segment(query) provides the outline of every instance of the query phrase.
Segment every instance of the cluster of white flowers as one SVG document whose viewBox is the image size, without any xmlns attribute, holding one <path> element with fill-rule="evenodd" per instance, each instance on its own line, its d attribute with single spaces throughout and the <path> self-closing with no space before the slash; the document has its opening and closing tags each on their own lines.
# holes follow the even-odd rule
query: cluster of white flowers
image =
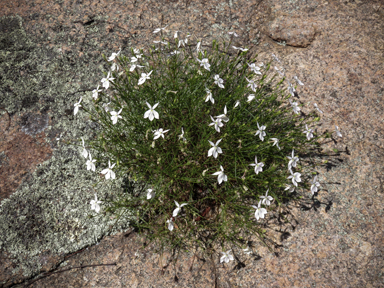
<svg viewBox="0 0 384 288">
<path fill-rule="evenodd" d="M 94 172 L 96 171 L 96 167 L 94 163 L 96 162 L 96 160 L 92 158 L 91 153 L 85 149 L 84 145 L 84 141 L 82 138 L 83 142 L 83 149 L 82 154 L 86 159 L 88 155 L 90 157 L 89 158 L 86 163 L 87 169 L 88 170 L 90 170 Z M 108 162 L 109 168 L 107 168 L 101 171 L 102 174 L 105 174 L 105 179 L 115 179 L 115 174 L 113 170 L 112 170 L 114 167 L 116 163 L 115 162 L 112 166 L 110 163 L 110 159 Z M 97 200 L 97 196 L 95 193 L 95 200 L 90 201 L 91 207 L 91 209 L 94 210 L 98 213 L 100 210 L 100 205 L 98 205 L 102 202 Z"/>
<path fill-rule="evenodd" d="M 274 199 L 273 198 L 273 197 L 268 195 L 269 189 L 266 192 L 265 196 L 260 196 L 261 200 L 259 201 L 257 206 L 253 205 L 250 206 L 255 209 L 256 209 L 255 213 L 255 217 L 257 221 L 264 218 L 267 213 L 267 211 L 265 208 L 261 207 L 262 204 L 266 206 L 269 206 Z M 220 258 L 220 263 L 229 263 L 229 261 L 233 261 L 234 259 L 232 255 L 230 254 L 231 250 L 229 250 L 225 252 L 220 252 L 224 255 Z M 247 246 L 247 248 L 242 251 L 246 254 L 250 254 L 251 252 Z"/>
<path fill-rule="evenodd" d="M 292 193 L 301 181 L 301 174 L 292 170 L 297 167 L 298 158 L 292 149 L 292 155 L 286 157 L 289 159 L 288 166 L 288 170 L 290 174 L 287 179 L 291 179 L 293 186 L 287 183 L 285 189 Z M 269 206 L 274 199 L 273 197 L 268 195 L 269 188 L 264 196 L 260 196 L 260 200 L 257 205 L 251 205 L 252 208 L 256 209 L 255 214 L 256 220 L 264 219 L 268 209 L 262 207 L 262 205 Z M 121 51 L 120 49 L 117 53 L 113 53 L 107 60 L 113 62 L 111 68 L 106 77 L 101 79 L 102 87 L 107 91 L 110 87 L 110 83 L 114 83 L 112 72 L 120 70 L 118 65 L 115 61 Z M 217 133 L 221 133 L 220 129 L 230 120 L 228 116 L 227 106 L 224 106 L 224 113 L 218 116 L 210 117 L 212 122 L 208 125 L 213 126 Z M 130 59 L 131 65 L 129 70 L 132 72 L 137 68 L 145 68 L 138 64 L 143 55 L 139 49 L 133 49 L 133 55 Z M 159 106 L 159 102 L 152 106 L 147 101 L 146 104 L 149 109 L 144 114 L 144 119 L 149 119 L 150 122 L 161 117 L 155 109 Z M 180 204 L 174 200 L 176 207 L 172 212 L 172 217 L 166 221 L 169 230 L 173 232 L 175 219 L 181 210 L 187 203 Z M 92 159 L 91 153 L 86 150 L 83 137 L 82 142 L 83 149 L 82 154 L 87 159 L 86 163 L 87 169 L 96 172 L 95 159 Z M 106 112 L 110 112 L 112 124 L 116 125 L 119 119 L 123 119 L 121 114 L 124 107 L 120 107 L 119 112 L 111 111 L 108 105 L 111 103 L 104 103 L 103 106 Z M 219 154 L 223 153 L 222 149 L 217 145 L 224 139 L 220 138 L 216 143 L 207 140 L 212 147 L 208 151 L 208 157 L 213 156 L 216 160 Z M 105 179 L 115 179 L 115 174 L 113 169 L 116 164 L 111 164 L 109 159 L 107 168 L 100 172 L 105 175 Z M 224 172 L 224 168 L 220 164 L 220 170 L 210 175 L 217 176 L 218 185 L 228 181 L 228 177 Z M 211 71 L 211 65 L 208 58 L 201 58 L 201 52 L 196 59 L 197 63 L 207 71 Z M 266 130 L 266 125 L 261 125 L 257 122 L 257 130 L 254 136 L 259 136 L 259 140 L 263 141 L 267 135 Z M 221 89 L 225 89 L 224 81 L 219 74 L 214 74 L 210 81 Z M 153 140 L 157 140 L 161 137 L 165 140 L 165 134 L 171 129 L 165 130 L 162 127 L 152 131 L 154 134 Z M 257 156 L 255 156 L 255 162 L 248 165 L 253 166 L 256 175 L 263 172 L 264 162 L 257 162 Z M 248 66 L 255 75 L 262 75 L 261 67 L 265 67 L 263 63 L 258 65 L 248 63 Z M 143 85 L 146 81 L 151 79 L 152 70 L 147 73 L 142 72 L 137 85 Z M 173 38 L 177 38 L 178 47 L 187 45 L 189 34 L 183 39 L 179 39 L 178 34 L 181 31 L 176 31 Z M 248 82 L 247 87 L 253 92 L 257 93 L 258 85 L 254 82 L 257 80 L 245 78 Z M 311 194 L 315 194 L 320 186 L 316 175 L 311 182 Z M 90 202 L 92 209 L 99 213 L 101 201 L 97 200 L 97 196 L 95 193 L 95 199 Z M 212 91 L 206 87 L 205 102 L 215 103 Z M 235 258 L 227 252 L 220 252 L 224 255 L 220 258 L 220 262 L 227 263 Z M 289 99 L 290 104 L 294 113 L 298 115 L 301 110 L 298 103 Z M 92 97 L 96 101 L 102 91 L 99 84 L 92 92 Z M 314 136 L 314 131 L 307 126 L 304 132 L 309 142 Z M 154 198 L 156 193 L 153 189 L 147 189 L 147 200 Z M 77 114 L 81 106 L 82 96 L 79 101 L 74 104 L 74 115 Z M 269 139 L 280 151 L 279 138 L 269 138 Z M 288 91 L 294 97 L 296 91 L 294 86 L 289 82 Z M 181 130 L 182 134 L 178 135 L 179 139 L 185 143 L 187 142 L 183 128 Z M 284 78 L 285 73 L 283 68 L 278 69 L 275 65 L 274 69 Z M 256 98 L 256 94 L 249 94 L 247 98 L 247 102 L 251 102 Z M 233 49 L 243 52 L 249 51 L 247 48 L 232 46 Z M 153 33 L 163 32 L 168 25 L 162 28 L 157 28 Z M 198 54 L 201 50 L 201 41 L 197 43 L 196 50 Z M 335 125 L 337 137 L 342 137 L 338 127 Z M 153 43 L 167 45 L 167 41 L 155 41 Z M 300 85 L 305 85 L 294 75 L 294 80 Z M 233 107 L 236 108 L 242 104 L 238 99 Z M 314 106 L 319 113 L 324 113 L 319 108 L 315 102 Z M 276 62 L 282 63 L 273 53 L 272 56 Z M 228 32 L 234 37 L 239 37 L 235 32 Z M 181 53 L 176 50 L 169 54 L 174 55 Z M 199 69 L 198 74 L 204 75 Z M 208 169 L 203 172 L 204 176 Z"/>
<path fill-rule="evenodd" d="M 145 67 L 135 63 L 138 62 L 138 60 L 142 58 L 142 55 L 140 50 L 136 48 L 133 51 L 135 55 L 136 56 L 131 57 L 131 61 L 130 72 L 133 72 L 136 68 L 136 67 L 141 68 Z"/>
<path fill-rule="evenodd" d="M 120 70 L 116 62 L 113 62 L 111 69 L 108 73 L 106 77 L 101 79 L 102 87 L 107 91 L 110 87 L 110 83 L 116 79 L 112 77 L 111 72 Z M 87 170 L 92 170 L 90 171 L 96 172 L 95 159 L 92 159 L 91 153 L 86 150 L 83 137 L 82 142 L 83 149 L 82 154 L 85 158 L 89 158 L 86 162 Z M 122 119 L 121 113 L 123 108 L 121 108 L 118 112 L 114 111 L 110 111 L 108 105 L 111 103 L 104 103 L 103 106 L 104 109 L 111 114 L 111 120 L 113 125 L 117 124 L 118 119 Z M 109 159 L 108 164 L 108 168 L 102 170 L 101 173 L 105 175 L 105 180 L 111 179 L 115 179 L 116 176 L 114 171 L 112 170 L 117 163 L 111 164 Z M 97 196 L 95 193 L 95 200 L 91 200 L 91 209 L 96 211 L 98 214 L 100 211 L 100 205 L 101 201 L 97 200 Z M 99 98 L 99 93 L 102 91 L 99 84 L 97 88 L 92 91 L 92 97 L 95 101 Z M 79 101 L 74 104 L 74 116 L 78 113 L 80 107 L 82 107 L 80 104 L 82 100 L 82 96 Z M 121 49 L 116 53 L 112 53 L 110 57 L 107 59 L 109 62 L 114 61 L 121 51 Z"/>
<path fill-rule="evenodd" d="M 261 207 L 262 204 L 268 206 L 270 205 L 273 198 L 268 195 L 268 189 L 265 196 L 260 196 L 261 200 L 259 201 L 258 206 L 251 205 L 251 207 L 255 208 L 255 218 L 258 220 L 265 217 L 267 210 Z M 212 122 L 208 126 L 214 126 L 215 130 L 220 133 L 221 132 L 220 128 L 224 126 L 224 122 L 229 122 L 227 107 L 225 105 L 223 114 L 214 117 L 210 116 Z M 221 148 L 217 145 L 223 140 L 221 138 L 214 143 L 208 140 L 209 143 L 212 147 L 208 151 L 208 157 L 212 156 L 216 159 L 218 155 L 223 153 Z M 228 176 L 224 173 L 224 169 L 222 165 L 220 165 L 220 170 L 210 175 L 218 176 L 218 184 L 228 181 Z M 249 164 L 250 166 L 254 166 L 256 175 L 263 171 L 264 163 L 257 161 L 257 156 L 255 156 L 255 163 Z M 258 129 L 255 136 L 259 135 L 260 140 L 263 141 L 266 134 L 265 130 L 267 126 L 263 125 L 260 126 L 257 122 Z M 229 254 L 230 250 L 226 252 L 220 252 L 224 254 L 219 261 L 228 263 L 231 260 L 233 260 L 233 256 Z M 261 63 L 258 67 L 254 64 L 248 64 L 249 68 L 256 74 L 261 75 L 260 67 L 265 66 Z M 255 93 L 257 88 L 258 87 L 254 80 L 245 79 L 250 83 L 247 86 Z M 214 105 L 214 99 L 211 91 L 206 88 L 207 94 L 205 102 L 211 101 Z M 219 77 L 219 75 L 215 75 L 215 84 L 222 88 L 221 86 L 223 83 Z M 273 142 L 273 146 L 277 146 L 279 150 L 281 149 L 278 143 L 280 139 L 274 138 L 270 138 Z M 251 101 L 255 98 L 255 94 L 249 94 L 247 102 Z M 239 100 L 235 103 L 234 108 L 238 107 L 240 104 Z M 239 49 L 243 51 L 247 51 L 247 49 L 232 47 L 235 49 Z M 208 65 L 208 59 L 204 62 Z M 202 173 L 205 175 L 206 170 Z M 199 65 L 203 65 L 201 61 Z"/>
</svg>

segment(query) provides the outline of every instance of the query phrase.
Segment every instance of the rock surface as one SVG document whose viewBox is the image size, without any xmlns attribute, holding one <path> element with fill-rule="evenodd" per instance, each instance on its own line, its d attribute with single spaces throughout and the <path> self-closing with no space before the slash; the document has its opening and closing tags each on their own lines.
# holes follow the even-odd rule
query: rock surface
<svg viewBox="0 0 384 288">
<path fill-rule="evenodd" d="M 302 16 L 295 16 L 288 14 L 276 14 L 274 20 L 269 22 L 264 30 L 264 31 L 269 37 L 275 41 L 280 42 L 284 45 L 286 45 L 305 48 L 311 44 L 315 39 L 316 33 L 319 33 L 316 23 L 311 18 L 307 18 L 307 19 Z"/>
<path fill-rule="evenodd" d="M 384 75 L 384 8 L 380 1 L 227 1 L 122 1 L 68 1 L 17 0 L 0 2 L 0 106 L 4 106 L 0 120 L 1 169 L 0 244 L 1 253 L 0 284 L 5 287 L 29 284 L 33 287 L 208 287 L 216 285 L 222 287 L 382 287 L 384 280 L 384 230 L 383 219 L 384 177 L 383 173 L 384 153 L 383 83 Z M 62 140 L 77 140 L 82 136 L 91 137 L 95 127 L 81 117 L 73 117 L 73 105 L 82 96 L 90 97 L 107 68 L 99 55 L 119 51 L 128 52 L 131 47 L 142 47 L 153 38 L 152 30 L 169 24 L 168 29 L 187 31 L 208 44 L 213 38 L 226 37 L 226 31 L 235 31 L 240 35 L 237 46 L 247 46 L 265 62 L 273 52 L 282 61 L 275 66 L 284 67 L 289 81 L 296 75 L 306 85 L 298 88 L 298 100 L 306 105 L 316 103 L 324 111 L 322 129 L 333 130 L 338 125 L 343 136 L 328 144 L 329 150 L 338 149 L 342 153 L 330 153 L 331 161 L 318 172 L 322 186 L 317 199 L 299 207 L 291 207 L 292 225 L 282 225 L 272 218 L 267 222 L 270 237 L 278 244 L 275 255 L 259 245 L 252 248 L 253 254 L 246 255 L 235 249 L 236 260 L 224 265 L 219 263 L 219 258 L 203 259 L 188 253 L 180 255 L 176 266 L 167 265 L 170 254 L 159 256 L 151 245 L 141 250 L 144 240 L 134 233 L 123 232 L 108 237 L 109 219 L 100 218 L 100 227 L 85 217 L 94 193 L 89 187 L 99 177 L 85 171 L 79 148 L 67 147 L 57 140 L 62 133 Z M 105 185 L 97 191 L 100 198 L 109 196 L 111 187 Z M 122 181 L 115 183 L 111 190 L 121 191 Z M 120 223 L 119 231 L 130 229 Z"/>
</svg>

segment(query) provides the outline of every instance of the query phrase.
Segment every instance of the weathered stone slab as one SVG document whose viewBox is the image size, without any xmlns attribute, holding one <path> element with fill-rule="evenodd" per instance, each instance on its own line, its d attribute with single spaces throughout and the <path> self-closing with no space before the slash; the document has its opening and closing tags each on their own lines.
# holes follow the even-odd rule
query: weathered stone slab
<svg viewBox="0 0 384 288">
<path fill-rule="evenodd" d="M 149 3 L 141 1 L 52 1 L 48 4 L 40 0 L 0 2 L 1 15 L 20 15 L 2 21 L 0 40 L 0 104 L 5 106 L 12 120 L 21 119 L 25 115 L 48 115 L 48 127 L 39 133 L 30 135 L 36 142 L 29 147 L 38 147 L 39 137 L 45 138 L 52 151 L 50 158 L 27 159 L 30 164 L 20 186 L 0 206 L 0 246 L 2 253 L 1 284 L 8 285 L 20 282 L 59 265 L 58 270 L 85 265 L 116 263 L 112 266 L 98 266 L 70 270 L 38 280 L 30 287 L 189 287 L 206 287 L 218 283 L 223 287 L 243 286 L 248 287 L 380 287 L 384 281 L 383 168 L 384 159 L 383 98 L 384 8 L 379 1 L 227 1 L 153 1 Z M 235 31 L 241 35 L 235 46 L 248 46 L 263 59 L 269 60 L 272 52 L 283 62 L 274 64 L 285 67 L 289 81 L 296 75 L 306 86 L 297 89 L 300 102 L 313 106 L 315 102 L 324 112 L 323 129 L 333 129 L 338 124 L 344 137 L 329 144 L 329 151 L 335 148 L 345 152 L 331 156 L 330 162 L 318 172 L 322 187 L 317 202 L 310 201 L 304 206 L 292 207 L 292 226 L 280 226 L 276 218 L 269 219 L 270 237 L 279 245 L 277 257 L 264 248 L 257 245 L 250 256 L 235 250 L 236 260 L 230 265 L 210 265 L 210 260 L 194 257 L 193 253 L 180 255 L 176 267 L 166 266 L 168 254 L 161 259 L 151 247 L 139 251 L 143 242 L 137 235 L 105 237 L 100 243 L 69 257 L 73 253 L 97 242 L 107 233 L 110 222 L 103 218 L 102 223 L 84 222 L 94 191 L 89 189 L 97 178 L 78 167 L 85 166 L 78 150 L 66 148 L 55 140 L 63 131 L 68 131 L 65 139 L 75 139 L 92 133 L 92 128 L 85 119 L 73 117 L 73 104 L 84 94 L 89 96 L 106 69 L 100 59 L 100 53 L 110 54 L 122 48 L 124 54 L 132 47 L 144 47 L 144 43 L 153 40 L 152 30 L 170 24 L 169 29 L 187 31 L 209 43 L 212 38 L 227 37 L 226 31 Z M 104 187 L 98 191 L 102 197 L 121 189 L 121 182 L 112 187 Z M 8 117 L 1 113 L 0 123 L 7 123 Z M 20 121 L 18 133 L 24 133 L 21 129 L 24 124 Z M 15 134 L 17 139 L 23 139 L 22 134 Z M 0 161 L 16 161 L 2 157 Z M 45 161 L 35 169 L 38 161 Z M 13 149 L 7 143 L 4 149 Z M 37 132 L 41 128 L 30 128 Z"/>
<path fill-rule="evenodd" d="M 286 14 L 277 14 L 274 20 L 269 22 L 266 27 L 264 32 L 272 39 L 278 42 L 282 42 L 286 45 L 304 48 L 310 45 L 315 39 L 317 31 L 316 24 L 312 19 L 301 16 L 294 16 Z"/>
</svg>

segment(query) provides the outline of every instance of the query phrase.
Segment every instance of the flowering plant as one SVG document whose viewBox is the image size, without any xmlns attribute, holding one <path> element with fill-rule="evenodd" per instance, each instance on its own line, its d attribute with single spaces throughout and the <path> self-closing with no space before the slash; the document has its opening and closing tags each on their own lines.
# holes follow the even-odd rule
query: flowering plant
<svg viewBox="0 0 384 288">
<path fill-rule="evenodd" d="M 262 239 L 264 232 L 260 224 L 267 219 L 269 214 L 288 200 L 295 198 L 295 189 L 308 189 L 310 184 L 312 193 L 321 186 L 315 179 L 310 183 L 311 176 L 305 176 L 303 167 L 296 163 L 305 155 L 319 147 L 319 139 L 330 135 L 317 135 L 313 126 L 319 119 L 314 111 L 307 115 L 302 113 L 298 103 L 290 100 L 295 91 L 290 82 L 288 88 L 284 87 L 284 73 L 278 70 L 278 74 L 270 72 L 271 63 L 258 63 L 255 57 L 250 56 L 247 48 L 239 48 L 225 43 L 221 46 L 214 41 L 211 46 L 191 44 L 191 40 L 179 40 L 177 31 L 173 45 L 171 37 L 165 39 L 165 27 L 153 31 L 162 38 L 148 50 L 133 49 L 125 56 L 122 50 L 107 59 L 112 68 L 101 81 L 104 90 L 99 90 L 99 84 L 93 92 L 94 106 L 89 109 L 75 102 L 74 115 L 81 109 L 90 114 L 92 121 L 98 122 L 101 127 L 98 137 L 89 141 L 88 146 L 99 152 L 95 159 L 89 158 L 86 166 L 94 172 L 95 161 L 108 182 L 118 177 L 125 177 L 130 181 L 143 184 L 142 194 L 127 193 L 125 197 L 114 202 L 92 200 L 92 209 L 99 213 L 101 203 L 101 210 L 112 213 L 124 208 L 133 215 L 131 224 L 141 231 L 149 231 L 148 236 L 172 247 L 187 247 L 198 244 L 205 248 L 215 242 L 225 246 L 228 242 L 242 246 L 239 236 L 249 233 L 256 234 Z M 220 260 L 228 263 L 232 256 L 226 253 Z M 83 142 L 83 157 L 87 153 Z"/>
</svg>

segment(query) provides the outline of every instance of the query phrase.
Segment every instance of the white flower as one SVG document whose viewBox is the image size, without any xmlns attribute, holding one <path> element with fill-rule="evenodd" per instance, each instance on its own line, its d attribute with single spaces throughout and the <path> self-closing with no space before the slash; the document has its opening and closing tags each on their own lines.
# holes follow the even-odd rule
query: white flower
<svg viewBox="0 0 384 288">
<path fill-rule="evenodd" d="M 212 156 L 212 154 L 214 158 L 217 158 L 218 154 L 223 152 L 221 148 L 217 146 L 220 142 L 223 139 L 219 139 L 216 143 L 215 145 L 213 142 L 212 142 L 208 140 L 208 142 L 209 142 L 212 147 L 213 145 L 213 147 L 209 149 L 208 153 L 208 157 Z"/>
<path fill-rule="evenodd" d="M 98 93 L 102 91 L 102 90 L 99 89 L 100 84 L 99 86 L 98 84 L 97 88 L 92 91 L 93 95 L 91 96 L 95 99 L 93 100 L 97 100 L 98 96 Z"/>
<path fill-rule="evenodd" d="M 229 263 L 229 261 L 233 261 L 234 259 L 234 257 L 230 254 L 228 254 L 232 251 L 230 250 L 226 251 L 228 252 L 220 252 L 224 255 L 220 258 L 220 263 L 226 262 L 224 263 Z"/>
<path fill-rule="evenodd" d="M 82 145 L 84 149 L 83 148 L 82 154 L 84 158 L 87 158 L 88 156 L 88 151 L 86 150 L 84 144 L 85 146 L 83 137 L 81 137 L 82 141 Z"/>
<path fill-rule="evenodd" d="M 214 79 L 215 81 L 213 82 L 221 88 L 224 88 L 223 81 L 224 83 L 223 78 L 222 80 L 218 74 L 217 73 L 214 77 Z"/>
<path fill-rule="evenodd" d="M 120 54 L 121 50 L 121 49 L 117 52 L 119 53 L 112 53 L 110 57 L 109 56 L 108 61 L 112 61 Z"/>
<path fill-rule="evenodd" d="M 152 41 L 157 44 L 160 43 L 166 45 L 169 43 L 165 41 Z"/>
<path fill-rule="evenodd" d="M 220 132 L 220 128 L 218 127 L 223 127 L 224 124 L 222 123 L 220 118 L 217 118 L 216 120 L 211 117 L 213 116 L 210 116 L 212 121 L 214 121 L 208 125 L 211 126 L 215 125 L 214 126 L 216 131 L 219 132 Z"/>
<path fill-rule="evenodd" d="M 299 85 L 303 86 L 304 85 L 297 77 L 297 76 L 292 77 L 294 78 Z"/>
<path fill-rule="evenodd" d="M 257 124 L 259 130 L 256 132 L 255 136 L 258 135 L 259 135 L 260 140 L 263 141 L 264 141 L 264 136 L 266 136 L 266 132 L 264 131 L 266 128 L 266 126 L 265 125 L 259 126 L 258 121 Z"/>
<path fill-rule="evenodd" d="M 240 101 L 238 100 L 237 100 L 234 106 L 234 108 L 235 108 L 240 105 Z"/>
<path fill-rule="evenodd" d="M 211 175 L 217 176 L 216 175 L 218 176 L 218 182 L 220 185 L 223 181 L 227 181 L 227 175 L 224 174 L 224 169 L 221 165 L 220 167 L 221 171 L 216 172 Z"/>
<path fill-rule="evenodd" d="M 273 197 L 269 196 L 268 195 L 269 188 L 266 192 L 265 196 L 260 196 L 261 199 L 262 197 L 262 204 L 269 206 L 272 203 L 269 201 L 273 201 Z"/>
<path fill-rule="evenodd" d="M 175 39 L 178 38 L 178 32 L 180 31 L 175 31 L 174 36 Z"/>
<path fill-rule="evenodd" d="M 301 182 L 301 174 L 297 172 L 293 173 L 291 171 L 291 176 L 287 177 L 287 179 L 292 179 L 292 183 L 297 187 L 298 186 L 297 182 Z"/>
<path fill-rule="evenodd" d="M 209 71 L 210 71 L 210 65 L 207 58 L 205 58 L 201 60 L 197 59 L 197 60 L 200 64 L 200 66 L 204 66 L 205 69 Z"/>
<path fill-rule="evenodd" d="M 213 103 L 211 104 L 214 104 L 214 97 L 213 99 L 211 91 L 207 88 L 206 87 L 207 96 L 205 100 L 205 102 L 208 102 L 209 100 Z"/>
<path fill-rule="evenodd" d="M 158 28 L 153 31 L 153 33 L 157 33 L 165 29 L 168 25 L 166 25 L 166 26 L 162 28 Z"/>
<path fill-rule="evenodd" d="M 116 125 L 118 118 L 122 118 L 122 116 L 120 116 L 121 111 L 122 113 L 122 107 L 118 112 L 114 111 L 112 111 L 109 113 L 113 116 L 111 116 L 111 121 L 112 119 L 114 125 L 115 123 Z"/>
<path fill-rule="evenodd" d="M 247 51 L 250 49 L 244 48 L 233 46 L 232 47 L 237 50 L 241 50 L 243 52 Z"/>
<path fill-rule="evenodd" d="M 256 92 L 257 84 L 255 84 L 253 80 L 249 80 L 247 77 L 246 80 L 250 83 L 246 86 L 249 87 L 250 87 L 253 92 Z"/>
<path fill-rule="evenodd" d="M 173 217 L 176 217 L 177 216 L 179 212 L 182 207 L 188 204 L 189 203 L 184 203 L 180 205 L 179 204 L 177 201 L 174 201 L 177 207 L 178 208 L 174 209 L 173 213 Z"/>
<path fill-rule="evenodd" d="M 133 63 L 137 62 L 139 58 L 135 56 L 134 56 L 132 57 L 131 58 L 131 62 Z"/>
<path fill-rule="evenodd" d="M 201 51 L 200 46 L 201 48 L 201 41 L 197 43 L 196 48 L 197 53 Z"/>
<path fill-rule="evenodd" d="M 171 232 L 174 228 L 173 221 L 171 217 L 170 219 L 166 221 L 168 224 L 168 228 Z"/>
<path fill-rule="evenodd" d="M 280 76 L 284 77 L 284 72 L 280 71 L 275 65 L 274 68 L 280 75 Z"/>
<path fill-rule="evenodd" d="M 255 97 L 255 95 L 254 94 L 250 94 L 248 97 L 247 102 L 251 102 Z"/>
<path fill-rule="evenodd" d="M 320 183 L 318 182 L 317 181 L 317 176 L 315 176 L 313 180 L 311 182 L 312 186 L 311 184 L 311 189 L 312 195 L 318 191 L 318 187 L 320 187 Z"/>
<path fill-rule="evenodd" d="M 335 130 L 338 137 L 342 137 L 342 135 L 340 131 L 339 130 L 338 126 L 335 125 Z"/>
<path fill-rule="evenodd" d="M 148 200 L 154 197 L 155 195 L 155 191 L 152 189 L 147 189 L 147 198 Z"/>
<path fill-rule="evenodd" d="M 103 83 L 103 87 L 106 89 L 108 89 L 111 81 L 112 83 L 115 78 L 112 78 L 111 76 L 111 72 L 109 71 L 107 76 L 106 78 L 102 78 L 101 81 Z"/>
<path fill-rule="evenodd" d="M 139 80 L 138 85 L 141 85 L 147 80 L 151 78 L 149 77 L 153 71 L 154 70 L 150 71 L 149 73 L 141 73 L 141 78 Z"/>
<path fill-rule="evenodd" d="M 170 130 L 165 130 L 165 131 L 161 128 L 152 132 L 154 132 L 154 140 L 159 139 L 157 138 L 162 137 L 164 140 L 164 133 L 168 132 Z"/>
<path fill-rule="evenodd" d="M 184 141 L 182 142 L 187 142 L 186 138 L 184 136 L 184 131 L 182 126 L 181 131 L 182 129 L 182 134 L 178 135 L 179 139 L 182 140 Z"/>
<path fill-rule="evenodd" d="M 263 74 L 259 71 L 260 69 L 260 68 L 258 65 L 257 67 L 255 63 L 251 63 L 253 64 L 248 64 L 248 65 L 255 74 L 259 74 L 259 75 Z"/>
<path fill-rule="evenodd" d="M 181 46 L 179 45 L 183 45 L 185 48 L 185 44 L 189 43 L 188 42 L 188 39 L 186 38 L 183 40 L 179 40 L 178 44 L 178 48 Z M 190 35 L 187 35 L 187 37 L 190 37 Z"/>
<path fill-rule="evenodd" d="M 182 53 L 180 51 L 174 50 L 174 51 L 169 54 L 171 55 L 176 55 Z"/>
<path fill-rule="evenodd" d="M 133 72 L 136 67 L 142 68 L 145 67 L 137 64 L 132 64 L 130 68 L 130 72 Z"/>
<path fill-rule="evenodd" d="M 228 34 L 233 35 L 235 37 L 239 37 L 239 35 L 235 32 L 228 32 Z"/>
<path fill-rule="evenodd" d="M 258 204 L 258 206 L 250 205 L 257 210 L 255 212 L 255 217 L 257 221 L 261 218 L 264 218 L 265 214 L 267 214 L 267 210 L 265 208 L 261 208 L 261 201 L 262 203 L 261 199 Z"/>
<path fill-rule="evenodd" d="M 215 118 L 220 119 L 222 120 L 220 121 L 228 122 L 229 120 L 229 119 L 226 114 L 227 114 L 227 108 L 225 104 L 224 110 L 224 114 L 218 115 L 220 116 L 215 116 Z"/>
<path fill-rule="evenodd" d="M 296 92 L 295 88 L 293 87 L 291 83 L 288 82 L 289 84 L 288 90 L 291 95 L 294 96 L 295 96 L 295 92 Z"/>
<path fill-rule="evenodd" d="M 89 161 L 88 159 L 86 163 L 87 167 L 87 170 L 91 170 L 95 172 L 96 168 L 94 162 L 96 162 L 96 160 L 93 160 L 90 153 L 89 154 Z"/>
<path fill-rule="evenodd" d="M 314 105 L 315 109 L 316 108 L 318 112 L 323 114 L 323 111 L 319 109 L 319 108 L 315 102 Z"/>
<path fill-rule="evenodd" d="M 97 196 L 95 193 L 95 200 L 91 200 L 90 205 L 91 203 L 91 210 L 95 210 L 95 212 L 99 213 L 100 209 L 100 205 L 99 204 L 103 202 L 99 201 L 98 202 Z"/>
<path fill-rule="evenodd" d="M 298 160 L 299 162 L 299 157 L 295 156 L 294 155 L 294 148 L 292 151 L 292 157 L 288 156 L 287 157 L 290 161 L 289 160 L 288 167 L 288 168 L 290 172 L 292 167 L 296 167 Z"/>
<path fill-rule="evenodd" d="M 261 163 L 257 163 L 257 156 L 255 156 L 255 163 L 249 164 L 251 166 L 255 166 L 255 173 L 258 174 L 258 173 L 263 171 L 262 167 L 264 166 L 264 163 L 260 162 Z"/>
<path fill-rule="evenodd" d="M 114 70 L 118 71 L 119 70 L 119 66 L 115 63 L 113 63 L 111 67 L 111 71 L 116 71 Z"/>
<path fill-rule="evenodd" d="M 253 252 L 249 250 L 249 247 L 248 247 L 244 249 L 242 249 L 243 253 L 247 254 L 248 255 L 252 253 Z"/>
<path fill-rule="evenodd" d="M 293 111 L 295 114 L 299 114 L 300 110 L 301 110 L 300 107 L 299 107 L 297 102 L 292 102 L 290 98 L 289 101 L 292 107 Z"/>
<path fill-rule="evenodd" d="M 79 101 L 80 102 L 75 103 L 74 106 L 75 107 L 74 110 L 74 114 L 75 116 L 78 112 L 79 107 L 83 107 L 80 105 L 81 100 L 82 102 L 82 96 Z"/>
<path fill-rule="evenodd" d="M 115 174 L 112 170 L 116 163 L 114 163 L 111 167 L 110 163 L 110 159 L 108 163 L 109 164 L 109 168 L 107 168 L 101 171 L 102 174 L 105 174 L 105 179 L 107 180 L 111 178 L 111 179 L 115 179 Z"/>
<path fill-rule="evenodd" d="M 308 142 L 311 138 L 315 137 L 313 135 L 313 129 L 308 129 L 307 123 L 306 125 L 306 130 L 302 133 L 306 133 L 306 135 Z"/>
<path fill-rule="evenodd" d="M 273 141 L 273 146 L 277 145 L 275 146 L 277 146 L 280 151 L 282 149 L 280 148 L 278 142 L 279 144 L 279 139 L 275 138 L 273 138 L 269 139 Z"/>
<path fill-rule="evenodd" d="M 149 118 L 149 119 L 151 122 L 154 118 L 159 119 L 159 113 L 154 110 L 158 105 L 160 103 L 156 103 L 153 107 L 147 102 L 146 103 L 147 105 L 150 109 L 149 110 L 145 112 L 144 117 L 145 118 Z"/>
<path fill-rule="evenodd" d="M 291 186 L 293 185 L 285 184 L 286 188 L 283 190 L 286 190 L 284 191 L 289 190 L 289 192 L 292 192 L 290 193 L 294 192 L 295 189 L 296 188 Z"/>
</svg>

